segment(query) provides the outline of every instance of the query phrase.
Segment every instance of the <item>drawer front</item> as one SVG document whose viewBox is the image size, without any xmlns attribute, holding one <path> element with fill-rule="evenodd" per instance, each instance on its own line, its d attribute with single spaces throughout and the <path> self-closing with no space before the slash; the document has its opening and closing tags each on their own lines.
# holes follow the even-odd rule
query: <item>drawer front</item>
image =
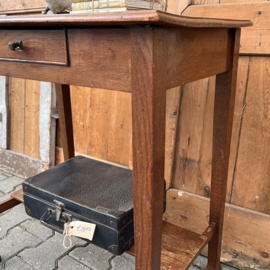
<svg viewBox="0 0 270 270">
<path fill-rule="evenodd" d="M 46 64 L 61 65 L 68 66 L 68 59 L 66 34 L 66 30 L 0 30 L 0 61 L 14 61 Z M 18 44 L 21 42 L 22 46 L 20 48 Z"/>
</svg>

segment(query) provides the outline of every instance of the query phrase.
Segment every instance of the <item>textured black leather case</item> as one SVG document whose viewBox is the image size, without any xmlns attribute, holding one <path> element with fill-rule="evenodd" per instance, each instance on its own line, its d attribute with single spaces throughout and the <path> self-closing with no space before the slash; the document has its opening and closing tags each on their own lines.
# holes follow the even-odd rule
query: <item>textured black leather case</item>
<svg viewBox="0 0 270 270">
<path fill-rule="evenodd" d="M 133 217 L 132 178 L 132 171 L 83 157 L 78 156 L 24 181 L 23 185 L 24 195 L 24 201 L 27 214 L 35 218 L 40 219 L 43 224 L 59 232 L 63 232 L 64 223 L 71 220 L 79 220 L 96 224 L 96 228 L 92 243 L 117 255 L 121 254 L 133 244 L 134 240 Z"/>
</svg>

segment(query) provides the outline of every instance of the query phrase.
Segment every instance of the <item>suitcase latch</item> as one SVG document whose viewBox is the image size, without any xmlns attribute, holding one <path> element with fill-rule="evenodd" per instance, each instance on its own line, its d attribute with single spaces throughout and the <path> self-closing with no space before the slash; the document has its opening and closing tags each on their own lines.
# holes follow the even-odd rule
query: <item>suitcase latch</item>
<svg viewBox="0 0 270 270">
<path fill-rule="evenodd" d="M 56 221 L 59 221 L 62 214 L 63 209 L 65 206 L 64 204 L 56 200 L 52 201 L 54 202 L 56 206 L 56 210 L 55 213 Z"/>
</svg>

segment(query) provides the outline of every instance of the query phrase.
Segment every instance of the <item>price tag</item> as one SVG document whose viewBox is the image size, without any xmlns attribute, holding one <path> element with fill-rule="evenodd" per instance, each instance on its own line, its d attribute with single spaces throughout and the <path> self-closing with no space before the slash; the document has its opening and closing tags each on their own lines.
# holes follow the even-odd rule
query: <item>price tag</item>
<svg viewBox="0 0 270 270">
<path fill-rule="evenodd" d="M 89 223 L 80 221 L 71 221 L 66 227 L 66 235 L 69 236 L 75 236 L 83 238 L 88 239 L 91 241 L 92 241 L 94 234 L 96 226 L 96 224 Z"/>
</svg>

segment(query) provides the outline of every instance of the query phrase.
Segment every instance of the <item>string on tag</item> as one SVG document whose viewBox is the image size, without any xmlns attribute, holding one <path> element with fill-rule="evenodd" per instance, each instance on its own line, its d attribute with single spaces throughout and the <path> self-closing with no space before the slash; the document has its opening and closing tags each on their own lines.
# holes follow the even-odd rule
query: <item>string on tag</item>
<svg viewBox="0 0 270 270">
<path fill-rule="evenodd" d="M 69 223 L 65 223 L 64 226 L 64 233 L 63 231 L 64 236 L 63 243 L 63 247 L 66 249 L 70 249 L 72 246 L 72 240 L 69 234 L 70 223 L 69 225 Z M 66 243 L 66 239 L 70 240 L 69 241 L 69 245 L 67 247 Z"/>
</svg>

